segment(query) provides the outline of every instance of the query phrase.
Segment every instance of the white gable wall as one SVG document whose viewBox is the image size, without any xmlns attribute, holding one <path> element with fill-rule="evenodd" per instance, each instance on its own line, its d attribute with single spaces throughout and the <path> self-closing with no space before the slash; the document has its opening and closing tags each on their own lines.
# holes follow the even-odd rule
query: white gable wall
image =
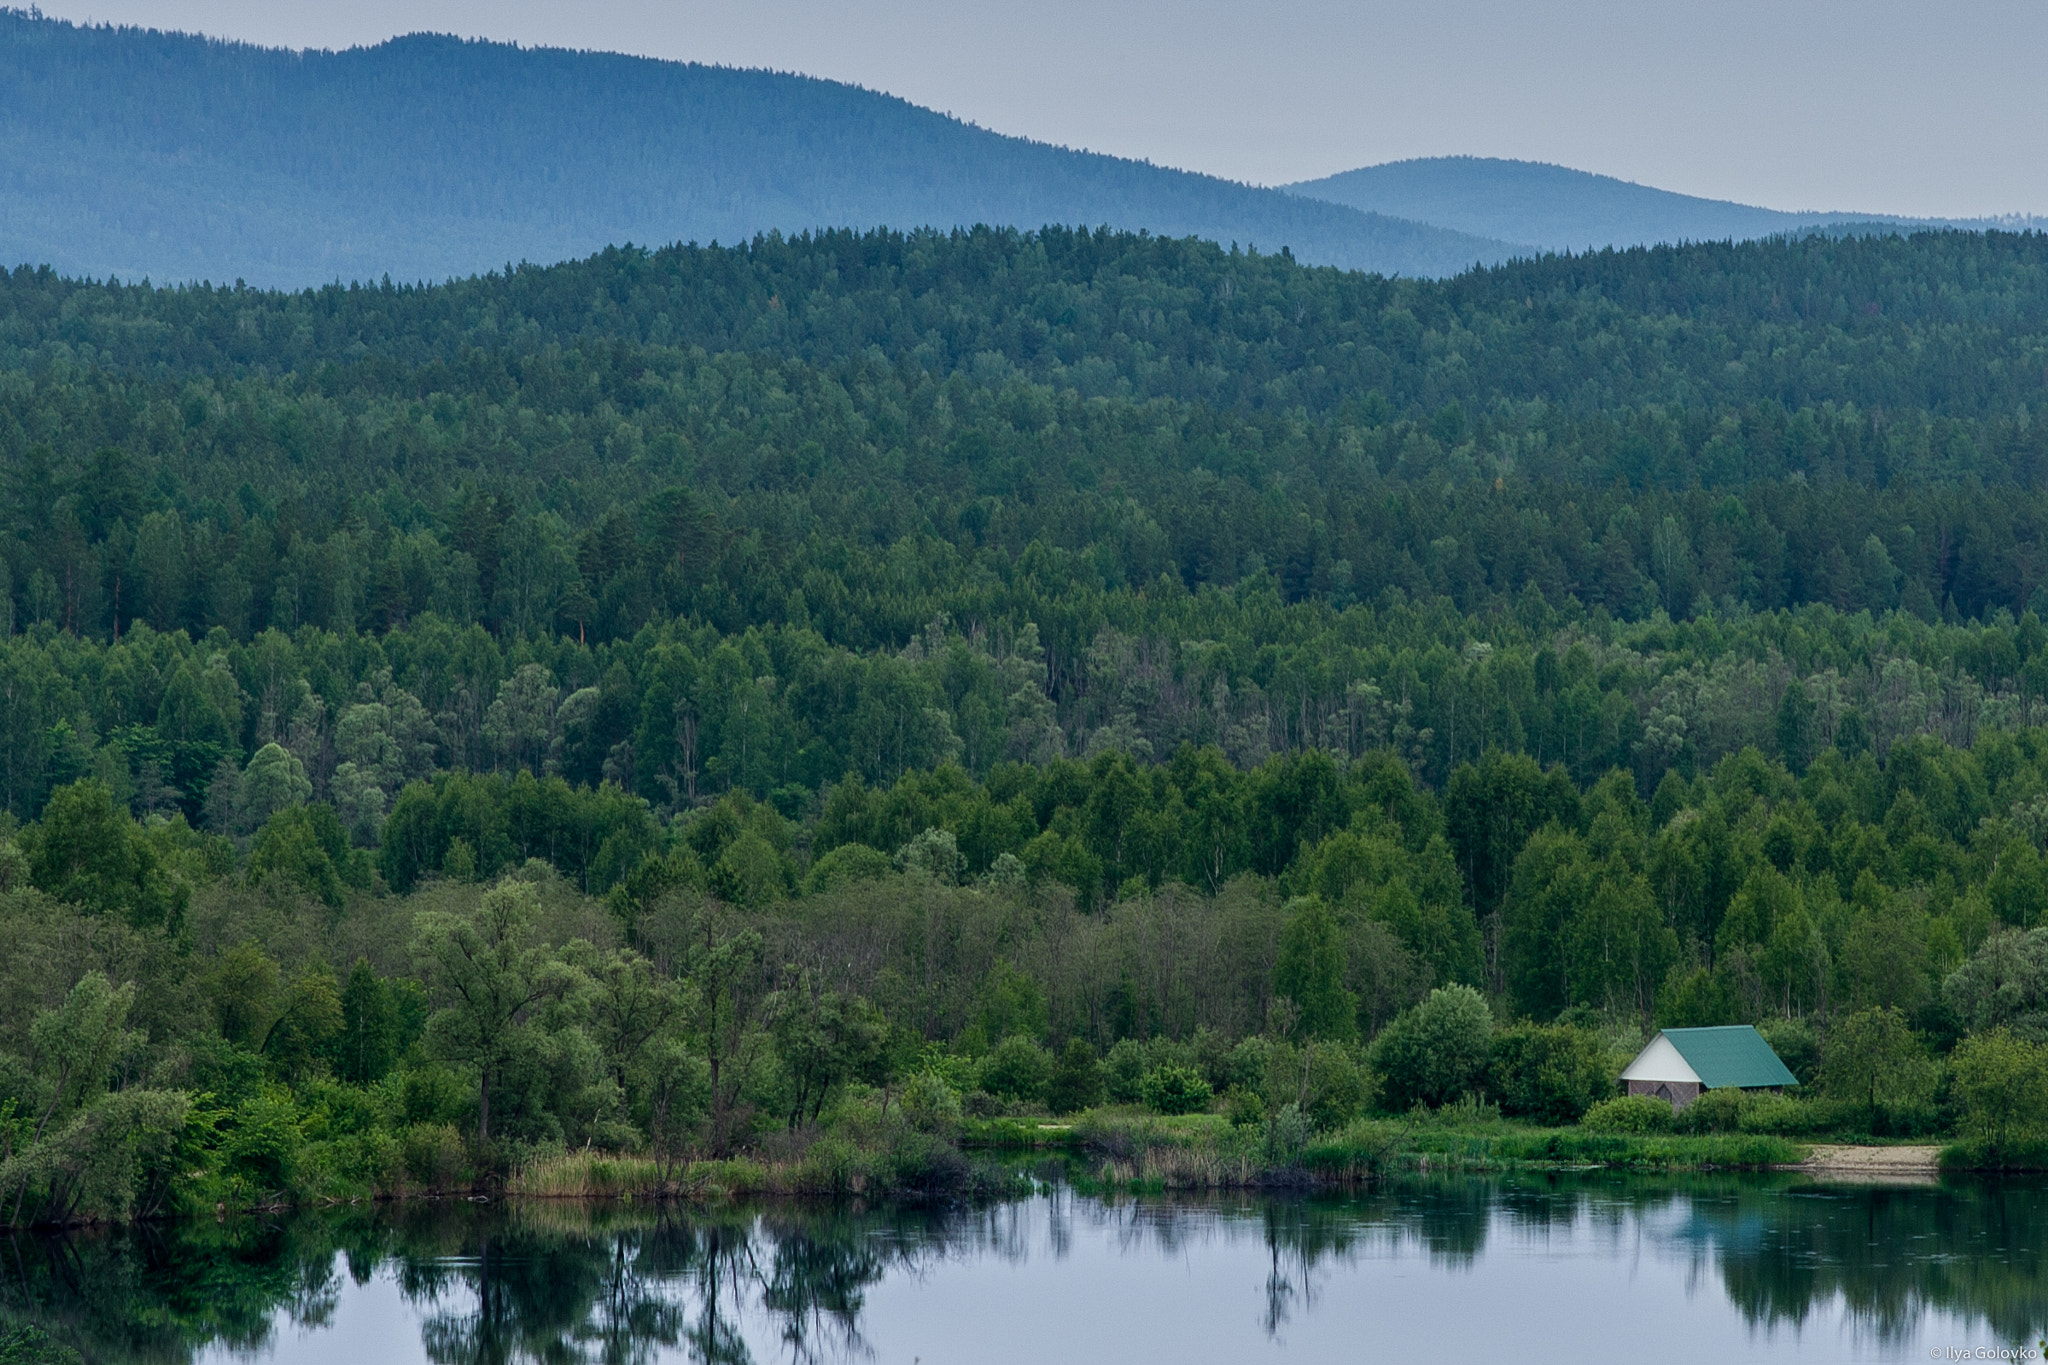
<svg viewBox="0 0 2048 1365">
<path fill-rule="evenodd" d="M 1665 1035 L 1660 1033 L 1622 1073 L 1622 1081 L 1675 1082 L 1700 1083 L 1700 1078 Z"/>
</svg>

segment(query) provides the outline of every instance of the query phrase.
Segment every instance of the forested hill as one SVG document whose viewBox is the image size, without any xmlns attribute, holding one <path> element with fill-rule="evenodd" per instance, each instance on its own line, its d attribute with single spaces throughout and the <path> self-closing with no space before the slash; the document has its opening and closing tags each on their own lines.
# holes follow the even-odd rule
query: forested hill
<svg viewBox="0 0 2048 1365">
<path fill-rule="evenodd" d="M 1608 416 L 1656 405 L 1656 421 L 1699 424 L 1715 411 L 1762 403 L 1793 409 L 1853 405 L 1897 453 L 1899 421 L 1911 414 L 1988 423 L 1987 432 L 2023 433 L 2048 375 L 2048 240 L 2036 235 L 1950 233 L 1663 248 L 1518 262 L 1432 283 L 1310 268 L 1288 257 L 1225 251 L 1211 243 L 1052 228 L 1040 232 L 834 233 L 716 248 L 617 249 L 555 267 L 526 267 L 429 288 L 336 286 L 295 293 L 94 283 L 26 269 L 0 275 L 0 366 L 31 371 L 61 358 L 132 374 L 285 374 L 347 364 L 351 381 L 404 368 L 626 347 L 784 356 L 827 367 L 871 361 L 999 388 L 1010 376 L 1088 397 L 1171 398 L 1218 408 L 1367 413 L 1435 412 L 1452 401 L 1518 426 L 1542 413 Z M 1657 456 L 1656 479 L 1723 482 L 1733 471 L 1692 439 Z M 1976 462 L 2006 442 L 1999 436 L 1918 469 L 1920 477 L 2002 476 Z M 440 368 L 421 383 L 465 385 Z"/>
<path fill-rule="evenodd" d="M 1461 156 L 1411 159 L 1362 168 L 1286 187 L 1304 196 L 1498 238 L 1553 252 L 1671 243 L 1747 239 L 1819 229 L 1866 229 L 1882 225 L 1911 228 L 1910 221 L 1867 212 L 1790 212 L 1678 193 L 1557 165 L 1492 158 Z"/>
<path fill-rule="evenodd" d="M 1292 250 L 1306 260 L 1391 273 L 1440 275 L 1507 254 L 1506 245 L 1233 182 L 999 135 L 882 94 L 794 75 L 417 36 L 344 52 L 287 52 L 145 30 L 82 27 L 10 11 L 0 16 L 0 256 L 77 274 L 307 285 L 340 278 L 443 279 L 520 261 L 554 262 L 624 242 L 725 241 L 824 227 L 1099 224 Z"/>
<path fill-rule="evenodd" d="M 0 686 L 0 801 L 27 819 L 66 773 L 108 771 L 146 802 L 167 788 L 196 820 L 221 762 L 242 763 L 315 695 L 330 723 L 381 670 L 465 738 L 436 761 L 457 767 L 500 762 L 478 726 L 522 667 L 544 732 L 572 691 L 612 689 L 564 774 L 595 783 L 620 744 L 622 785 L 668 807 L 682 791 L 813 789 L 853 771 L 875 782 L 955 758 L 977 773 L 1010 758 L 1214 744 L 1240 763 L 1294 747 L 1399 745 L 1431 783 L 1490 746 L 1528 747 L 1588 780 L 1616 762 L 1655 776 L 1761 741 L 1790 679 L 1813 678 L 1822 732 L 1861 714 L 1878 739 L 2034 712 L 2039 626 L 2008 635 L 2046 584 L 2048 239 L 1996 234 L 1781 241 L 1541 259 L 1434 282 L 1367 278 L 1188 241 L 1051 230 L 773 239 L 741 247 L 626 251 L 430 288 L 148 289 L 17 271 L 0 283 Z M 682 778 L 676 707 L 703 718 Z M 1558 674 L 1569 640 L 1600 646 Z M 341 739 L 308 721 L 328 765 Z"/>
<path fill-rule="evenodd" d="M 1824 1095 L 1694 1107 L 1728 1137 L 1962 1133 L 1982 1144 L 2046 1123 L 2048 1012 L 2048 237 L 1953 232 L 1610 252 L 1511 263 L 1436 282 L 1355 275 L 1193 240 L 1057 229 L 771 237 L 723 248 L 625 249 L 431 287 L 153 289 L 19 270 L 0 280 L 0 1147 L 0 1220 L 16 1223 L 353 1199 L 588 1162 L 589 1180 L 526 1189 L 614 1193 L 612 1155 L 719 1183 L 694 1153 L 802 1163 L 790 1190 L 959 1189 L 955 1122 L 1100 1101 L 1230 1112 L 1185 1128 L 1291 1164 L 1318 1145 L 1371 1107 L 1456 1104 L 1442 1137 L 1579 1118 L 1656 1026 L 1757 1022 Z M 1605 1136 L 1517 1151 L 1638 1153 Z"/>
<path fill-rule="evenodd" d="M 0 280 L 0 1113 L 59 1113 L 38 1061 L 60 1015 L 148 1031 L 136 1068 L 160 1091 L 115 1090 L 5 1162 L 14 1207 L 147 1207 L 171 1185 L 90 1184 L 84 1151 L 139 1112 L 190 1208 L 227 1202 L 192 1171 L 249 1171 L 238 1199 L 263 1200 L 298 1177 L 244 1155 L 257 1131 L 388 1182 L 399 1156 L 341 1156 L 366 1131 L 489 1165 L 496 1140 L 618 1151 L 674 1139 L 726 1151 L 816 1117 L 853 1062 L 788 1090 L 841 1005 L 904 1069 L 948 1067 L 957 1089 L 1011 1085 L 979 1061 L 1075 1039 L 1152 1070 L 1218 1062 L 1189 1085 L 1267 1085 L 1220 1063 L 1249 1039 L 1386 1037 L 1322 1124 L 1344 1122 L 1370 1094 L 1403 1114 L 1402 1013 L 1453 981 L 1485 1041 L 1485 1013 L 1638 1027 L 1842 1015 L 1966 1053 L 2047 1018 L 2048 672 L 2048 238 L 2008 232 L 1805 238 L 1519 261 L 1442 280 L 1387 280 L 1186 240 L 1086 230 L 768 236 L 740 247 L 625 250 L 429 287 L 154 289 L 19 270 Z M 444 961 L 489 914 L 508 955 L 584 994 L 537 1015 L 489 1104 Z M 690 1048 L 759 1047 L 672 1127 L 658 1071 L 582 983 L 688 979 Z M 1273 1061 L 1272 1103 L 1298 1103 L 1303 1065 Z M 377 1055 L 337 1041 L 377 1016 Z M 179 1128 L 211 1094 L 232 1117 Z M 304 1187 L 351 1198 L 371 1176 Z M 1613 1078 L 1599 1063 L 1568 1118 Z"/>
</svg>

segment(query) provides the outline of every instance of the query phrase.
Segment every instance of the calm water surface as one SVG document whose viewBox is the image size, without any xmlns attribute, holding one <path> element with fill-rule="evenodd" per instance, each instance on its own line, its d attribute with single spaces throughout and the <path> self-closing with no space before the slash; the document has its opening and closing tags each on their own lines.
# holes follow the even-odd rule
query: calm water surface
<svg viewBox="0 0 2048 1365">
<path fill-rule="evenodd" d="M 1781 1178 L 1670 1180 L 1558 1178 L 1420 1180 L 1335 1199 L 1093 1199 L 1054 1185 L 1033 1200 L 969 1210 L 841 1209 L 779 1205 L 704 1215 L 627 1206 L 434 1204 L 68 1238 L 0 1240 L 0 1317 L 28 1314 L 99 1361 L 464 1362 L 912 1362 L 1477 1360 L 1554 1361 L 1924 1361 L 1949 1348 L 2034 1346 L 2048 1326 L 2048 1184 L 2006 1181 L 1905 1188 L 1828 1188 Z"/>
</svg>

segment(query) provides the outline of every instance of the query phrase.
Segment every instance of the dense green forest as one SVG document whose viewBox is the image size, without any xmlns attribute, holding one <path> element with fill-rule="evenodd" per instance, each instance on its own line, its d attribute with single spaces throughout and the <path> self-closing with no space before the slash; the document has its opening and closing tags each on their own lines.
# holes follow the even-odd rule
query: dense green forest
<svg viewBox="0 0 2048 1365">
<path fill-rule="evenodd" d="M 2048 239 L 2002 234 L 1817 239 L 1552 258 L 1434 283 L 1349 275 L 1194 242 L 1052 230 L 804 238 L 604 256 L 424 289 L 160 290 L 21 271 L 0 281 L 0 603 L 0 1222 L 446 1183 L 568 1147 L 716 1156 L 843 1139 L 893 1153 L 875 1179 L 914 1186 L 957 1178 L 943 1141 L 959 1118 L 1122 1103 L 1337 1129 L 1363 1112 L 1478 1101 L 1532 1122 L 1577 1120 L 1648 1025 L 1761 1021 L 1810 1093 L 1710 1120 L 1767 1132 L 1955 1132 L 2008 1152 L 2048 1119 L 2048 631 L 2042 621 Z"/>
</svg>

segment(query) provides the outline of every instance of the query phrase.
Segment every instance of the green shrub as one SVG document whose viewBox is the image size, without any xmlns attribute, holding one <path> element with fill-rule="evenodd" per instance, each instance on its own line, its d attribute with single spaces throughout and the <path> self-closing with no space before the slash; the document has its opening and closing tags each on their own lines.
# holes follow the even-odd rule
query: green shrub
<svg viewBox="0 0 2048 1365">
<path fill-rule="evenodd" d="M 1436 1125 L 1449 1128 L 1464 1128 L 1496 1124 L 1502 1120 L 1500 1105 L 1473 1092 L 1468 1093 L 1438 1108 L 1430 1117 Z"/>
<path fill-rule="evenodd" d="M 811 1143 L 789 1178 L 794 1189 L 807 1194 L 845 1195 L 868 1174 L 869 1162 L 866 1154 L 842 1137 L 826 1133 Z"/>
<path fill-rule="evenodd" d="M 314 1144 L 307 1154 L 306 1165 L 317 1168 L 317 1175 L 325 1182 L 314 1187 L 322 1192 L 346 1197 L 393 1192 L 406 1183 L 403 1145 L 394 1133 L 382 1130 L 364 1133 L 348 1134 L 328 1142 Z"/>
<path fill-rule="evenodd" d="M 376 1132 L 384 1126 L 384 1115 L 373 1091 L 323 1078 L 299 1083 L 295 1092 L 305 1115 L 300 1126 L 310 1140 L 321 1140 Z"/>
<path fill-rule="evenodd" d="M 1113 1103 L 1128 1104 L 1142 1101 L 1142 1082 L 1148 1070 L 1146 1050 L 1138 1040 L 1125 1038 L 1113 1045 L 1104 1060 L 1104 1079 L 1107 1096 Z"/>
<path fill-rule="evenodd" d="M 223 1148 L 229 1173 L 244 1180 L 259 1194 L 278 1194 L 293 1188 L 304 1143 L 296 1108 L 288 1092 L 271 1091 L 247 1102 L 232 1112 L 232 1129 Z"/>
<path fill-rule="evenodd" d="M 1268 1118 L 1263 1138 L 1262 1154 L 1268 1167 L 1291 1168 L 1298 1164 L 1313 1134 L 1313 1123 L 1297 1105 L 1289 1103 Z"/>
<path fill-rule="evenodd" d="M 1491 1053 L 1492 1017 L 1484 998 L 1470 986 L 1456 985 L 1435 989 L 1425 1001 L 1399 1016 L 1375 1041 L 1373 1063 L 1383 1079 L 1383 1103 L 1395 1112 L 1404 1111 L 1419 1102 L 1435 1108 L 1483 1084 Z"/>
<path fill-rule="evenodd" d="M 1828 1098 L 1861 1103 L 1867 1125 L 1873 1130 L 1898 1115 L 1923 1110 L 1934 1095 L 1939 1077 L 1935 1066 L 1900 1010 L 1881 1006 L 1859 1012 L 1837 1021 L 1830 1031 L 1822 1056 L 1820 1079 Z"/>
<path fill-rule="evenodd" d="M 466 1153 L 461 1137 L 452 1125 L 445 1123 L 413 1124 L 403 1130 L 400 1140 L 401 1158 L 405 1175 L 414 1184 L 431 1190 L 445 1190 L 455 1187 L 460 1180 L 466 1160 Z"/>
<path fill-rule="evenodd" d="M 1670 1104 L 1653 1096 L 1616 1096 L 1595 1104 L 1588 1110 L 1581 1121 L 1581 1126 L 1595 1132 L 1631 1135 L 1661 1134 L 1671 1131 L 1674 1125 L 1674 1112 Z"/>
<path fill-rule="evenodd" d="M 1946 1148 L 1941 1154 L 1940 1165 L 1945 1170 L 2040 1172 L 2048 1171 L 2048 1137 L 2014 1139 L 2003 1143 L 1978 1139 L 1967 1140 Z"/>
<path fill-rule="evenodd" d="M 453 1069 L 435 1064 L 427 1064 L 407 1069 L 389 1082 L 395 1095 L 399 1118 L 406 1123 L 449 1123 L 459 1125 L 473 1117 L 475 1102 L 473 1087 Z"/>
<path fill-rule="evenodd" d="M 1738 1114 L 1738 1128 L 1740 1132 L 1791 1137 L 1819 1136 L 1861 1126 L 1864 1115 L 1860 1107 L 1851 1102 L 1815 1098 L 1765 1094 L 1747 1097 Z"/>
<path fill-rule="evenodd" d="M 1266 1106 L 1258 1091 L 1240 1086 L 1233 1086 L 1227 1093 L 1225 1099 L 1225 1112 L 1232 1127 L 1255 1127 L 1263 1124 L 1267 1115 Z"/>
<path fill-rule="evenodd" d="M 1750 1100 L 1742 1090 L 1732 1088 L 1707 1091 L 1673 1117 L 1673 1131 L 1691 1134 L 1726 1133 L 1739 1131 L 1741 1118 Z"/>
<path fill-rule="evenodd" d="M 1820 1037 L 1811 1023 L 1804 1019 L 1781 1019 L 1763 1021 L 1755 1027 L 1803 1086 L 1813 1084 L 1818 1077 L 1821 1058 Z"/>
<path fill-rule="evenodd" d="M 890 1179 L 896 1190 L 913 1196 L 926 1198 L 955 1196 L 970 1188 L 974 1179 L 974 1170 L 954 1145 L 935 1136 L 920 1133 L 906 1137 L 893 1144 L 889 1152 Z"/>
<path fill-rule="evenodd" d="M 1312 1045 L 1306 1062 L 1307 1077 L 1306 1111 L 1316 1130 L 1327 1130 L 1340 1127 L 1355 1117 L 1367 1102 L 1371 1089 L 1369 1076 L 1361 1071 L 1348 1050 L 1333 1045 Z"/>
<path fill-rule="evenodd" d="M 1002 1098 L 1029 1103 L 1042 1099 L 1054 1069 L 1053 1060 L 1043 1047 L 1030 1038 L 1014 1035 L 1003 1040 L 982 1062 L 979 1077 L 981 1088 Z"/>
<path fill-rule="evenodd" d="M 2003 1027 L 1967 1038 L 1950 1057 L 1951 1089 L 1960 1106 L 1964 1131 L 1971 1137 L 1996 1146 L 2007 1145 L 2023 1135 L 2043 1136 L 2048 1127 L 2048 1047 L 2019 1038 Z"/>
<path fill-rule="evenodd" d="M 1267 1083 L 1273 1044 L 1262 1036 L 1253 1036 L 1241 1040 L 1224 1057 L 1220 1066 L 1222 1086 L 1227 1090 L 1232 1088 L 1263 1091 Z"/>
<path fill-rule="evenodd" d="M 1206 1026 L 1199 1026 L 1187 1041 L 1188 1064 L 1193 1065 L 1210 1083 L 1213 1090 L 1219 1093 L 1228 1089 L 1234 1082 L 1231 1065 L 1231 1057 L 1234 1050 L 1221 1035 Z"/>
<path fill-rule="evenodd" d="M 1021 1102 L 1008 1099 L 978 1088 L 969 1091 L 960 1098 L 961 1113 L 965 1118 L 982 1119 L 1010 1117 L 1026 1111 L 1029 1107 Z"/>
<path fill-rule="evenodd" d="M 55 1340 L 35 1325 L 23 1325 L 10 1330 L 0 1331 L 0 1365 L 77 1365 L 81 1358 L 75 1350 Z"/>
<path fill-rule="evenodd" d="M 960 1096 L 941 1078 L 928 1070 L 913 1076 L 905 1085 L 900 1102 L 900 1108 L 906 1120 L 919 1131 L 929 1133 L 949 1132 L 957 1128 L 961 1118 Z"/>
<path fill-rule="evenodd" d="M 1145 1076 L 1141 1088 L 1143 1101 L 1161 1114 L 1174 1115 L 1198 1112 L 1207 1108 L 1213 1094 L 1208 1082 L 1200 1073 L 1189 1067 L 1170 1065 L 1156 1069 Z"/>
<path fill-rule="evenodd" d="M 1084 1039 L 1072 1038 L 1061 1051 L 1046 1090 L 1047 1105 L 1053 1114 L 1069 1114 L 1090 1108 L 1100 1103 L 1104 1093 L 1103 1069 L 1092 1046 Z"/>
<path fill-rule="evenodd" d="M 1522 1024 L 1503 1030 L 1494 1036 L 1487 1088 L 1508 1115 L 1555 1127 L 1577 1122 L 1595 1102 L 1614 1096 L 1615 1084 L 1604 1044 L 1596 1033 L 1575 1027 Z"/>
</svg>

